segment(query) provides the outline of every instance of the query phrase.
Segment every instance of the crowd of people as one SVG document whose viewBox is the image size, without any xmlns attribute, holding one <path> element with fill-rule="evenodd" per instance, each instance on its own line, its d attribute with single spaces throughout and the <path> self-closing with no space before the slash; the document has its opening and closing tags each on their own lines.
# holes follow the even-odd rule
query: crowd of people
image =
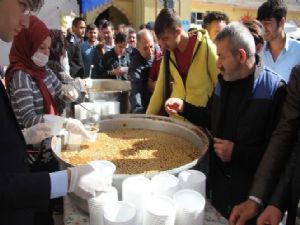
<svg viewBox="0 0 300 225">
<path fill-rule="evenodd" d="M 173 8 L 163 8 L 154 21 L 140 26 L 140 31 L 135 31 L 131 26 L 122 24 L 116 25 L 105 19 L 87 25 L 84 18 L 76 16 L 69 31 L 66 35 L 60 30 L 51 30 L 38 18 L 29 14 L 43 6 L 43 0 L 0 0 L 0 39 L 6 42 L 12 41 L 8 69 L 0 69 L 5 78 L 5 87 L 0 83 L 1 127 L 0 143 L 3 149 L 0 161 L 0 175 L 1 217 L 4 224 L 54 224 L 52 216 L 56 198 L 63 196 L 68 192 L 74 192 L 83 198 L 89 198 L 106 185 L 96 179 L 90 164 L 60 171 L 51 150 L 51 128 L 45 121 L 45 117 L 59 119 L 67 103 L 77 102 L 81 92 L 87 90 L 93 79 L 113 79 L 131 82 L 130 103 L 130 112 L 170 116 L 204 127 L 210 134 L 211 144 L 203 160 L 199 160 L 198 170 L 205 164 L 207 179 L 207 196 L 213 205 L 232 225 L 255 224 L 279 224 L 287 210 L 287 225 L 295 224 L 300 193 L 300 138 L 299 132 L 300 120 L 300 43 L 288 37 L 284 30 L 287 14 L 287 6 L 283 0 L 267 0 L 257 9 L 257 20 L 230 21 L 226 13 L 213 11 L 206 13 L 203 22 L 203 29 L 185 31 L 182 27 L 180 18 Z M 65 129 L 90 138 L 81 121 L 71 118 L 63 118 Z M 81 181 L 84 176 L 93 176 L 93 185 Z"/>
</svg>

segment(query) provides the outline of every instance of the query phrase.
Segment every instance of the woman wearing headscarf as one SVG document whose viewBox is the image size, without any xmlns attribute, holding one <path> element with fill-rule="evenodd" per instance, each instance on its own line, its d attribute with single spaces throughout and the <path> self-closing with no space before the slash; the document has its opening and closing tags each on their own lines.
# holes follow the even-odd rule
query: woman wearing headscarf
<svg viewBox="0 0 300 225">
<path fill-rule="evenodd" d="M 52 71 L 46 65 L 48 61 L 49 54 L 49 50 L 51 43 L 50 33 L 45 24 L 34 16 L 30 16 L 29 28 L 23 30 L 14 38 L 9 56 L 10 64 L 5 75 L 5 81 L 8 93 L 11 100 L 12 106 L 19 123 L 22 128 L 27 128 L 44 121 L 43 115 L 50 114 L 55 118 L 58 114 L 59 108 L 63 102 L 70 102 L 76 98 L 76 91 L 71 84 L 63 85 Z M 48 138 L 37 144 L 28 146 L 28 152 L 27 157 L 31 171 L 46 171 L 50 172 L 58 170 L 58 163 L 52 154 L 50 142 L 52 140 Z M 52 217 L 53 204 L 50 203 L 48 212 L 37 213 L 34 218 L 34 224 L 40 225 L 49 224 L 54 224 Z M 88 136 L 88 135 L 81 122 L 74 119 L 65 119 L 65 128 L 71 132 Z"/>
</svg>

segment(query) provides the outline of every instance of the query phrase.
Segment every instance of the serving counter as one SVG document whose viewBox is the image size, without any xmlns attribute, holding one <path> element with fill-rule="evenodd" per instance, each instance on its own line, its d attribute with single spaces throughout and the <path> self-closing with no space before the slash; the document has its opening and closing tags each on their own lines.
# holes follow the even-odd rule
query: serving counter
<svg viewBox="0 0 300 225">
<path fill-rule="evenodd" d="M 87 214 L 78 208 L 73 204 L 71 199 L 67 196 L 65 197 L 64 198 L 64 224 L 67 225 L 89 225 L 89 218 L 88 214 Z M 210 203 L 210 202 L 206 201 L 205 211 L 204 216 L 204 224 L 202 225 L 224 225 L 228 224 L 227 220 L 223 217 L 214 209 Z"/>
</svg>

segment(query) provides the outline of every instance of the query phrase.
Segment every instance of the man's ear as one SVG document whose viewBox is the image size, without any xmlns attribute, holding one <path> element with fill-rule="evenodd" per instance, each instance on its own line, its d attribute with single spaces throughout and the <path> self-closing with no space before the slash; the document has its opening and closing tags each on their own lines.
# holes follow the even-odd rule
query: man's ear
<svg viewBox="0 0 300 225">
<path fill-rule="evenodd" d="M 285 17 L 281 17 L 283 18 L 279 21 L 278 26 L 284 28 L 285 22 L 286 22 L 286 18 Z"/>
<path fill-rule="evenodd" d="M 176 36 L 181 35 L 182 31 L 183 30 L 179 27 L 177 27 L 175 31 L 176 35 Z"/>
<path fill-rule="evenodd" d="M 239 49 L 238 51 L 238 55 L 240 63 L 242 63 L 242 64 L 246 62 L 248 58 L 246 51 L 243 49 Z"/>
</svg>

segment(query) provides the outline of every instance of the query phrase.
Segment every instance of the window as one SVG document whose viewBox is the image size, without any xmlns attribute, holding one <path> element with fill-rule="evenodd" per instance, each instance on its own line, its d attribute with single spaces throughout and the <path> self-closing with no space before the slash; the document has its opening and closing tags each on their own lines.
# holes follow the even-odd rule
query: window
<svg viewBox="0 0 300 225">
<path fill-rule="evenodd" d="M 191 23 L 199 25 L 201 25 L 203 20 L 203 13 L 199 12 L 191 12 Z"/>
</svg>

